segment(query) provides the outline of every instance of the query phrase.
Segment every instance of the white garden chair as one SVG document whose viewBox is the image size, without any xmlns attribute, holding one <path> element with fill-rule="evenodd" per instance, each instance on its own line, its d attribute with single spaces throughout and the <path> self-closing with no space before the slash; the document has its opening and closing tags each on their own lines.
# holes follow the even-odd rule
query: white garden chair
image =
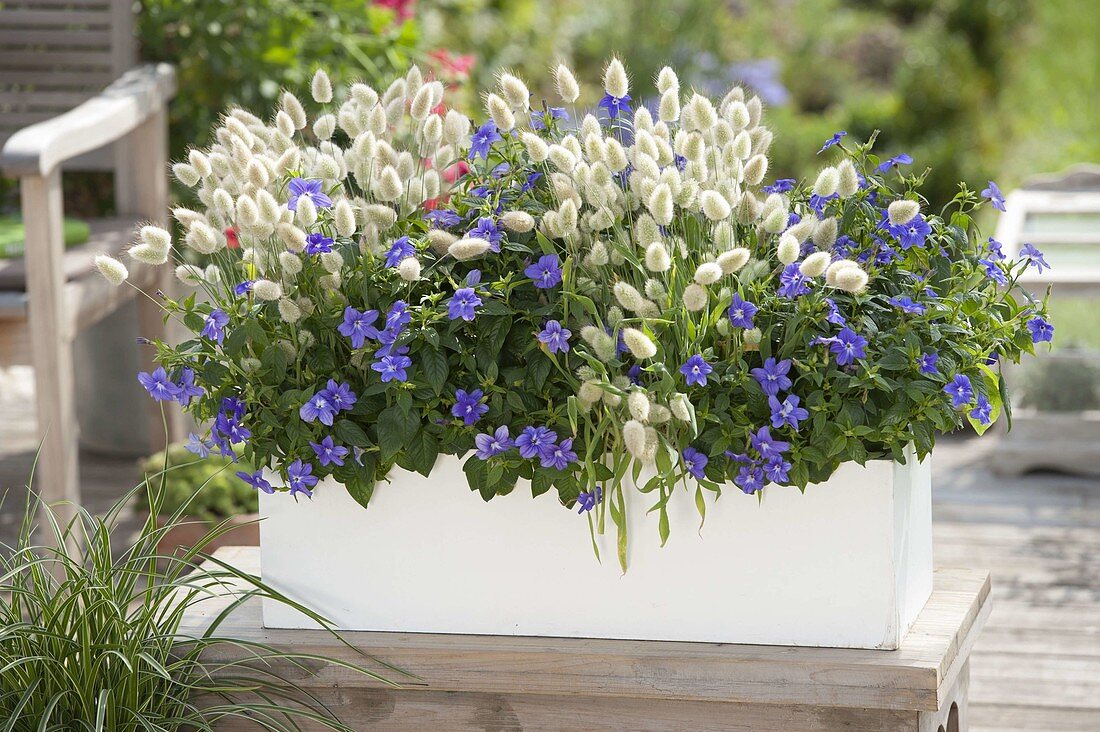
<svg viewBox="0 0 1100 732">
<path fill-rule="evenodd" d="M 5 176 L 19 179 L 25 234 L 24 260 L 0 261 L 0 365 L 31 362 L 35 370 L 38 426 L 43 439 L 36 475 L 39 492 L 47 502 L 71 501 L 57 511 L 66 520 L 80 500 L 78 472 L 78 430 L 74 408 L 72 346 L 74 336 L 136 294 L 132 287 L 112 288 L 91 266 L 94 252 L 118 254 L 131 239 L 139 221 L 165 222 L 168 202 L 166 105 L 176 89 L 174 70 L 167 65 L 135 67 L 134 25 L 130 0 L 3 0 L 0 9 L 0 166 Z M 117 218 L 90 222 L 91 238 L 87 243 L 66 251 L 63 244 L 62 170 L 114 169 Z M 159 337 L 164 329 L 158 305 L 138 293 L 141 335 Z M 134 266 L 131 281 L 151 296 L 163 285 L 161 268 Z M 160 412 L 150 409 L 152 435 L 163 435 Z M 118 414 L 120 420 L 145 415 Z"/>
</svg>

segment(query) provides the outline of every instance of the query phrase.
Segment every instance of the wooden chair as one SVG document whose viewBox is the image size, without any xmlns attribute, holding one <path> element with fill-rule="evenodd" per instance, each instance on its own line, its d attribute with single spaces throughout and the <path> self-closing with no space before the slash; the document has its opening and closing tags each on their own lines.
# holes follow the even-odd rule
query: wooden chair
<svg viewBox="0 0 1100 732">
<path fill-rule="evenodd" d="M 35 371 L 38 425 L 44 439 L 36 471 L 39 492 L 47 502 L 70 501 L 57 509 L 63 520 L 71 516 L 80 500 L 78 472 L 78 430 L 74 408 L 72 346 L 74 336 L 136 294 L 134 287 L 111 287 L 92 267 L 94 253 L 118 254 L 132 239 L 137 223 L 166 223 L 168 202 L 166 105 L 175 91 L 175 71 L 167 65 L 135 67 L 134 25 L 130 0 L 5 0 L 0 6 L 0 162 L 4 175 L 19 179 L 25 232 L 25 258 L 0 263 L 0 365 L 31 362 Z M 62 237 L 63 207 L 61 183 L 62 170 L 114 169 L 117 218 L 91 222 L 91 240 L 65 252 Z M 132 282 L 151 297 L 137 294 L 142 335 L 161 338 L 164 328 L 154 292 L 167 286 L 168 269 L 130 264 Z M 152 435 L 164 435 L 160 410 L 150 408 Z M 178 433 L 179 421 L 173 418 L 171 432 Z M 118 419 L 135 419 L 133 414 L 119 414 Z"/>
</svg>

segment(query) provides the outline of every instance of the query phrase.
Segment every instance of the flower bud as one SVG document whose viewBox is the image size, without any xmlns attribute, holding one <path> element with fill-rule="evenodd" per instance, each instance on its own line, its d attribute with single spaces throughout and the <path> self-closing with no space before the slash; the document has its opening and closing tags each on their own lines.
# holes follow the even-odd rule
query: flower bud
<svg viewBox="0 0 1100 732">
<path fill-rule="evenodd" d="M 801 248 L 800 243 L 796 237 L 789 233 L 786 233 L 781 236 L 777 249 L 777 257 L 780 262 L 785 265 L 795 262 L 798 258 Z"/>
<path fill-rule="evenodd" d="M 123 263 L 112 257 L 105 255 L 97 255 L 94 259 L 94 263 L 97 269 L 106 280 L 113 286 L 119 286 L 127 279 L 129 274 L 127 269 Z"/>
</svg>

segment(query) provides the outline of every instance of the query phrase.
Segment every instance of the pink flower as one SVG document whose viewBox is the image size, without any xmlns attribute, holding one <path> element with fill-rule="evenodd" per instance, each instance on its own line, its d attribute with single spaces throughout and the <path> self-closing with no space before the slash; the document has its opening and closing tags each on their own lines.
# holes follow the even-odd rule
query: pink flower
<svg viewBox="0 0 1100 732">
<path fill-rule="evenodd" d="M 415 0 L 374 0 L 374 5 L 390 9 L 395 11 L 397 20 L 404 21 L 412 18 L 414 14 Z"/>
</svg>

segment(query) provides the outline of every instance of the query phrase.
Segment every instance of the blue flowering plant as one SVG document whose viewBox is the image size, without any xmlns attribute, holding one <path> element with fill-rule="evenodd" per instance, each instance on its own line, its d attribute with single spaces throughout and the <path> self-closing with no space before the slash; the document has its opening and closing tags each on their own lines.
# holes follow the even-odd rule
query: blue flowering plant
<svg viewBox="0 0 1100 732">
<path fill-rule="evenodd" d="M 561 106 L 533 106 L 525 83 L 506 72 L 486 99 L 487 119 L 479 125 L 443 105 L 443 87 L 414 70 L 380 94 L 360 83 L 335 94 L 322 71 L 313 80 L 313 117 L 291 93 L 269 122 L 233 109 L 216 132 L 217 144 L 174 166 L 178 180 L 195 188 L 205 210 L 176 209 L 185 246 L 212 258 L 205 270 L 177 261 L 177 277 L 196 292 L 163 302 L 167 314 L 193 333 L 182 344 L 155 343 L 161 368 L 140 378 L 154 399 L 178 401 L 209 427 L 202 446 L 265 468 L 239 477 L 264 492 L 282 489 L 307 498 L 330 477 L 364 505 L 395 467 L 430 475 L 440 454 L 463 456 L 467 484 L 487 500 L 523 485 L 585 515 L 595 533 L 617 526 L 620 561 L 625 561 L 627 510 L 657 513 L 662 542 L 669 536 L 668 503 L 684 492 L 700 511 L 730 486 L 752 495 L 771 483 L 805 487 L 825 480 L 843 463 L 929 454 L 937 433 L 970 424 L 981 433 L 1008 408 L 999 367 L 1053 337 L 1043 302 L 1015 286 L 1024 270 L 1047 264 L 1032 246 L 1010 261 L 995 240 L 981 238 L 972 216 L 984 199 L 1002 203 L 994 184 L 979 195 L 964 185 L 949 207 L 933 213 L 919 193 L 924 176 L 907 154 L 880 159 L 867 143 L 839 131 L 821 147 L 822 169 L 812 180 L 766 179 L 772 134 L 762 122 L 762 102 L 736 87 L 718 101 L 683 90 L 671 68 L 658 75 L 659 100 L 653 109 L 633 102 L 624 66 L 614 59 L 605 68 L 603 101 L 588 113 L 576 107 L 580 87 L 566 66 L 554 72 Z M 162 265 L 174 257 L 166 232 L 147 226 L 129 256 L 140 262 Z M 126 279 L 125 264 L 100 257 L 100 269 L 115 283 Z"/>
</svg>

